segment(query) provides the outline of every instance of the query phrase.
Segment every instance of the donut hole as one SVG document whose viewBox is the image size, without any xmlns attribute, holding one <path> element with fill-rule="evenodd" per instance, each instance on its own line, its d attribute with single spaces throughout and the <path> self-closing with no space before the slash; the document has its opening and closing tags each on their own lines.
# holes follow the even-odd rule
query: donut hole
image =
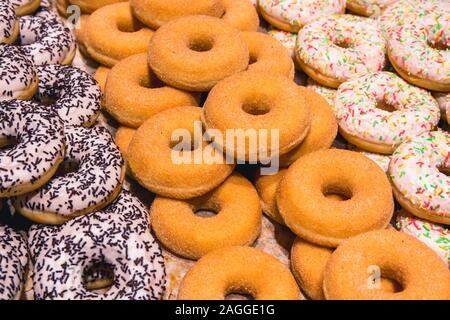
<svg viewBox="0 0 450 320">
<path fill-rule="evenodd" d="M 173 151 L 184 152 L 190 152 L 194 151 L 200 147 L 201 143 L 197 142 L 195 139 L 188 138 L 190 139 L 184 139 L 184 137 L 179 137 L 178 139 L 172 140 L 170 142 L 169 146 Z"/>
<path fill-rule="evenodd" d="M 393 112 L 397 110 L 394 106 L 383 100 L 379 100 L 381 101 L 377 101 L 377 103 L 376 107 L 379 109 L 389 112 Z"/>
<path fill-rule="evenodd" d="M 270 112 L 271 108 L 270 104 L 264 99 L 249 99 L 245 101 L 244 101 L 242 105 L 242 110 L 246 113 L 252 115 L 258 116 L 260 115 L 264 115 Z"/>
<path fill-rule="evenodd" d="M 372 281 L 370 289 L 373 290 L 380 290 L 385 292 L 394 293 L 402 292 L 404 289 L 404 287 L 401 280 L 401 276 L 396 272 L 391 269 L 393 268 L 385 267 L 381 267 L 379 273 L 372 273 L 370 278 Z"/>
<path fill-rule="evenodd" d="M 127 33 L 133 33 L 138 31 L 144 27 L 142 25 L 139 21 L 135 19 L 134 19 L 131 21 L 125 20 L 121 20 L 117 22 L 117 27 L 120 32 Z"/>
<path fill-rule="evenodd" d="M 257 62 L 258 61 L 258 57 L 252 54 L 250 54 L 249 61 L 249 65 L 251 65 Z"/>
<path fill-rule="evenodd" d="M 114 273 L 114 266 L 103 261 L 93 263 L 83 271 L 83 283 L 87 290 L 92 291 L 96 291 L 100 290 L 99 294 L 100 293 L 104 293 L 113 285 L 115 276 Z"/>
<path fill-rule="evenodd" d="M 78 160 L 72 159 L 67 159 L 59 166 L 57 171 L 55 175 L 55 177 L 58 177 L 63 176 L 68 174 L 77 172 L 79 170 L 80 166 L 80 164 Z"/>
<path fill-rule="evenodd" d="M 438 167 L 438 171 L 443 174 L 450 177 L 450 168 L 442 167 Z"/>
<path fill-rule="evenodd" d="M 221 210 L 220 206 L 216 204 L 212 203 L 200 203 L 196 205 L 195 205 L 193 209 L 194 214 L 197 216 L 204 218 L 210 218 L 216 216 Z"/>
<path fill-rule="evenodd" d="M 4 138 L 0 138 L 0 151 L 5 151 L 13 149 L 19 142 L 17 138 L 18 137 L 8 137 Z"/>
<path fill-rule="evenodd" d="M 194 38 L 189 41 L 188 44 L 188 48 L 193 51 L 198 52 L 206 52 L 210 51 L 213 47 L 214 45 L 214 41 L 212 38 L 208 37 L 197 37 L 199 38 Z"/>
<path fill-rule="evenodd" d="M 244 286 L 231 286 L 226 292 L 225 297 L 224 295 L 225 300 L 255 300 L 254 294 L 249 289 Z"/>
<path fill-rule="evenodd" d="M 438 41 L 432 41 L 428 40 L 427 45 L 433 49 L 442 51 L 446 51 L 450 50 L 450 46 L 449 44 L 444 42 L 443 39 L 439 39 Z"/>
<path fill-rule="evenodd" d="M 331 200 L 340 201 L 345 201 L 350 200 L 353 196 L 351 189 L 345 186 L 340 185 L 336 184 L 328 184 L 330 185 L 326 185 L 322 188 L 322 192 L 325 197 Z"/>
<path fill-rule="evenodd" d="M 333 42 L 335 45 L 341 48 L 345 49 L 352 48 L 354 46 L 352 42 L 350 40 L 346 39 L 335 39 Z"/>
</svg>

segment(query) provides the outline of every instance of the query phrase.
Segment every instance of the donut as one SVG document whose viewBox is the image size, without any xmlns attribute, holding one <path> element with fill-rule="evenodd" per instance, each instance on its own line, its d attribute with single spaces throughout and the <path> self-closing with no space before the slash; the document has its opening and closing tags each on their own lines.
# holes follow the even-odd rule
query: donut
<svg viewBox="0 0 450 320">
<path fill-rule="evenodd" d="M 435 93 L 431 93 L 438 103 L 441 113 L 441 118 L 444 119 L 450 124 L 450 93 L 434 92 Z"/>
<path fill-rule="evenodd" d="M 450 10 L 447 3 L 447 8 L 445 13 L 441 15 L 438 13 L 431 13 L 424 16 L 420 15 L 412 15 L 404 20 L 404 24 L 400 27 L 388 34 L 388 56 L 392 65 L 402 78 L 413 84 L 430 90 L 447 92 L 450 91 L 450 74 L 448 66 L 450 63 L 450 51 L 448 50 L 450 41 Z"/>
<path fill-rule="evenodd" d="M 222 4 L 224 8 L 224 12 L 221 19 L 232 26 L 242 31 L 257 31 L 259 26 L 259 19 L 258 14 L 253 4 L 248 0 L 221 0 Z"/>
<path fill-rule="evenodd" d="M 0 68 L 2 71 L 0 74 L 0 101 L 13 99 L 28 100 L 35 94 L 38 84 L 38 77 L 33 62 L 19 47 L 11 46 L 0 46 Z"/>
<path fill-rule="evenodd" d="M 161 112 L 151 117 L 138 128 L 129 146 L 127 154 L 128 165 L 134 178 L 145 188 L 161 196 L 178 199 L 187 199 L 203 195 L 219 186 L 234 170 L 235 165 L 228 162 L 221 153 L 215 151 L 202 137 L 198 137 L 198 130 L 202 135 L 200 118 L 201 108 L 189 106 L 172 108 Z M 184 135 L 189 134 L 189 149 L 186 145 L 186 141 L 177 141 L 173 136 L 178 132 Z"/>
<path fill-rule="evenodd" d="M 329 300 L 342 300 L 346 299 L 359 300 L 437 300 L 441 299 L 446 300 L 450 299 L 450 274 L 446 266 L 437 254 L 420 241 L 406 234 L 393 230 L 378 230 L 359 235 L 348 240 L 337 248 L 328 261 L 325 269 L 323 286 L 325 297 Z M 395 281 L 402 287 L 398 292 L 387 292 L 380 290 L 375 290 L 369 284 L 371 269 L 379 269 L 381 277 L 387 278 Z"/>
<path fill-rule="evenodd" d="M 323 86 L 318 83 L 311 78 L 308 78 L 306 87 L 314 91 L 319 94 L 324 98 L 326 99 L 329 104 L 333 109 L 334 113 L 335 111 L 335 107 L 334 109 L 336 94 L 337 90 L 329 87 Z"/>
<path fill-rule="evenodd" d="M 397 213 L 396 222 L 396 226 L 398 230 L 415 237 L 425 243 L 429 247 L 435 251 L 450 268 L 450 229 L 443 225 L 434 223 L 421 219 L 417 218 L 403 210 L 401 210 Z"/>
<path fill-rule="evenodd" d="M 28 255 L 27 242 L 21 233 L 5 225 L 0 224 L 0 300 L 19 300 L 23 291 L 25 282 L 25 278 L 28 262 Z"/>
<path fill-rule="evenodd" d="M 64 125 L 56 112 L 32 102 L 15 100 L 0 102 L 0 143 L 3 147 L 0 151 L 0 197 L 9 197 L 26 193 L 39 188 L 53 176 L 64 157 Z"/>
<path fill-rule="evenodd" d="M 303 90 L 291 80 L 284 76 L 253 72 L 243 72 L 230 77 L 222 81 L 211 90 L 202 110 L 202 120 L 207 130 L 209 128 L 221 131 L 225 141 L 214 141 L 215 145 L 227 155 L 239 160 L 252 161 L 263 161 L 287 153 L 301 143 L 308 133 L 311 121 L 311 114 L 307 98 Z M 257 146 L 253 146 L 246 142 L 244 148 L 235 142 L 236 138 L 227 140 L 226 131 L 231 129 L 237 133 L 241 130 L 258 130 L 255 138 Z M 279 145 L 271 146 L 275 138 Z M 261 136 L 261 131 L 266 134 Z"/>
<path fill-rule="evenodd" d="M 36 11 L 37 11 L 41 4 L 41 0 L 8 0 L 5 2 L 9 2 L 8 1 L 14 6 L 17 16 L 23 16 L 32 14 Z"/>
<path fill-rule="evenodd" d="M 19 35 L 19 21 L 15 12 L 14 6 L 8 1 L 2 1 L 0 4 L 0 44 L 10 44 L 14 43 Z"/>
<path fill-rule="evenodd" d="M 77 68 L 61 65 L 43 65 L 37 67 L 37 71 L 39 78 L 39 87 L 34 99 L 41 101 L 55 101 L 51 104 L 52 109 L 56 111 L 66 125 L 73 125 L 77 126 L 81 125 L 87 127 L 91 126 L 95 123 L 100 111 L 102 94 L 98 85 L 91 75 Z"/>
<path fill-rule="evenodd" d="M 156 31 L 150 42 L 148 59 L 150 67 L 163 82 L 180 89 L 191 91 L 208 91 L 221 80 L 246 69 L 249 61 L 249 51 L 244 39 L 237 30 L 219 19 L 207 16 L 190 16 L 177 19 L 166 24 Z"/>
<path fill-rule="evenodd" d="M 309 89 L 302 87 L 300 88 L 305 96 L 311 109 L 311 122 L 310 129 L 307 135 L 300 145 L 280 157 L 279 161 L 280 167 L 287 167 L 303 155 L 316 151 L 330 148 L 336 137 L 338 129 L 338 125 L 333 111 L 328 102 L 319 94 Z"/>
<path fill-rule="evenodd" d="M 297 33 L 293 33 L 280 30 L 274 28 L 270 28 L 268 32 L 269 35 L 280 42 L 288 51 L 292 59 L 294 59 L 294 53 L 296 42 L 297 37 Z"/>
<path fill-rule="evenodd" d="M 269 23 L 279 29 L 297 34 L 301 28 L 312 21 L 322 16 L 325 16 L 336 13 L 345 13 L 346 0 L 323 0 L 319 1 L 297 0 L 286 0 L 282 1 L 276 0 L 259 0 L 258 3 L 259 12 Z"/>
<path fill-rule="evenodd" d="M 163 0 L 130 0 L 130 4 L 134 15 L 142 22 L 151 28 L 155 30 L 170 21 L 181 17 L 193 15 L 205 15 L 219 18 L 224 14 L 224 5 L 222 0 L 198 0 L 194 1 L 186 0 L 173 0 L 169 1 Z"/>
<path fill-rule="evenodd" d="M 152 30 L 145 28 L 141 28 L 132 15 L 129 2 L 120 2 L 103 7 L 95 11 L 89 18 L 86 28 L 86 47 L 88 55 L 101 64 L 108 67 L 112 67 L 121 60 L 129 56 L 139 53 L 143 53 L 147 51 L 149 42 L 153 34 Z"/>
<path fill-rule="evenodd" d="M 59 14 L 64 17 L 67 18 L 70 14 L 68 11 L 68 6 L 70 5 L 69 0 L 55 0 L 56 4 L 57 5 L 55 5 Z"/>
<path fill-rule="evenodd" d="M 368 17 L 372 16 L 376 17 L 380 15 L 382 11 L 397 0 L 347 0 L 346 4 L 346 8 L 353 13 L 362 16 Z"/>
<path fill-rule="evenodd" d="M 329 87 L 336 88 L 342 83 L 351 79 L 382 70 L 385 65 L 386 42 L 382 34 L 381 29 L 375 20 L 351 15 L 340 15 L 336 14 L 317 19 L 309 24 L 299 32 L 295 52 L 297 62 L 307 75 L 321 84 Z"/>
<path fill-rule="evenodd" d="M 292 59 L 283 45 L 268 35 L 258 32 L 243 32 L 242 35 L 249 49 L 250 57 L 248 71 L 283 75 L 293 80 L 295 75 L 295 67 Z"/>
<path fill-rule="evenodd" d="M 103 66 L 99 66 L 96 71 L 94 75 L 94 78 L 97 82 L 103 94 L 105 93 L 106 81 L 109 73 L 111 69 Z"/>
<path fill-rule="evenodd" d="M 117 146 L 122 155 L 126 162 L 126 157 L 128 152 L 128 148 L 135 133 L 136 133 L 136 129 L 125 127 L 122 126 L 117 129 L 114 139 Z"/>
<path fill-rule="evenodd" d="M 87 36 L 86 27 L 89 21 L 89 15 L 82 15 L 79 17 L 78 24 L 74 30 L 75 35 L 78 45 L 79 50 L 83 56 L 89 58 L 89 54 L 88 54 L 86 45 L 87 41 Z"/>
<path fill-rule="evenodd" d="M 40 7 L 32 14 L 36 17 L 40 17 L 43 18 L 47 20 L 47 23 L 53 22 L 64 23 L 62 19 L 60 17 L 54 10 L 53 12 L 53 7 L 51 3 L 49 1 L 45 0 L 41 0 L 41 2 Z"/>
<path fill-rule="evenodd" d="M 151 226 L 157 238 L 166 248 L 180 256 L 195 260 L 200 258 L 209 252 L 229 246 L 251 246 L 260 233 L 262 220 L 258 195 L 252 184 L 239 174 L 233 174 L 216 189 L 200 197 L 184 201 L 171 199 L 157 196 L 152 205 L 150 211 Z M 213 212 L 213 216 L 201 216 L 196 212 L 207 211 Z"/>
<path fill-rule="evenodd" d="M 351 145 L 349 145 L 349 149 L 353 151 L 359 152 L 361 154 L 365 156 L 373 161 L 386 173 L 388 172 L 389 164 L 391 160 L 392 156 L 369 152 L 363 150 Z"/>
<path fill-rule="evenodd" d="M 164 85 L 159 80 L 154 74 L 147 64 L 147 54 L 143 53 L 128 57 L 121 61 L 113 67 L 109 73 L 105 88 L 105 109 L 120 123 L 125 126 L 137 128 L 145 122 L 148 118 L 157 113 L 170 108 L 181 106 L 196 106 L 198 103 L 194 96 L 187 92 Z"/>
<path fill-rule="evenodd" d="M 344 83 L 338 89 L 335 102 L 336 115 L 339 123 L 339 130 L 342 136 L 350 143 L 368 151 L 385 154 L 392 154 L 398 145 L 410 137 L 433 130 L 438 123 L 440 118 L 439 108 L 434 98 L 426 91 L 410 85 L 395 74 L 388 72 L 377 72 Z"/>
<path fill-rule="evenodd" d="M 303 299 L 294 278 L 287 268 L 279 261 L 271 255 L 257 249 L 249 247 L 229 247 L 213 251 L 201 258 L 189 271 L 184 278 L 179 289 L 178 300 L 223 300 L 228 294 L 235 293 L 241 293 L 250 295 L 256 300 L 294 300 Z"/>
<path fill-rule="evenodd" d="M 435 132 L 427 132 L 412 138 L 401 144 L 396 150 L 392 157 L 389 167 L 389 174 L 393 187 L 393 191 L 396 199 L 401 205 L 407 211 L 421 218 L 438 223 L 450 224 L 450 178 L 446 175 L 450 170 L 450 134 L 446 132 L 437 131 Z"/>
<path fill-rule="evenodd" d="M 16 210 L 26 217 L 35 222 L 49 224 L 62 224 L 68 220 L 103 208 L 113 201 L 120 192 L 124 176 L 124 163 L 119 150 L 115 145 L 111 136 L 106 128 L 98 126 L 91 128 L 85 128 L 77 126 L 66 126 L 64 130 L 67 143 L 64 163 L 68 171 L 56 176 L 40 189 L 13 199 L 13 203 Z"/>
<path fill-rule="evenodd" d="M 80 300 L 158 300 L 162 298 L 166 286 L 164 260 L 159 246 L 150 233 L 147 210 L 139 200 L 126 191 L 122 191 L 116 201 L 103 210 L 73 219 L 60 226 L 33 225 L 30 230 L 28 242 L 34 266 L 33 283 L 33 288 L 36 300 L 65 300 L 69 299 Z M 114 273 L 114 283 L 105 293 L 101 294 L 87 290 L 80 275 L 91 266 L 102 262 L 107 263 L 113 267 Z"/>
<path fill-rule="evenodd" d="M 51 23 L 43 17 L 29 16 L 25 16 L 20 18 L 20 44 L 21 48 L 33 61 L 36 66 L 48 64 L 62 64 L 71 65 L 76 52 L 76 43 L 75 38 L 71 31 L 61 23 Z"/>
<path fill-rule="evenodd" d="M 88 14 L 92 13 L 98 9 L 100 8 L 108 5 L 126 1 L 127 0 L 68 0 L 70 4 L 78 6 L 80 8 L 82 13 L 86 13 Z"/>
<path fill-rule="evenodd" d="M 393 214 L 394 204 L 391 187 L 386 175 L 373 161 L 358 153 L 346 150 L 330 149 L 313 152 L 303 156 L 290 166 L 278 189 L 277 200 L 278 208 L 287 226 L 297 235 L 310 242 L 329 247 L 336 247 L 348 238 L 368 231 L 386 228 Z M 327 198 L 330 194 L 338 195 L 343 199 Z"/>
<path fill-rule="evenodd" d="M 263 175 L 259 169 L 255 178 L 255 186 L 260 198 L 261 207 L 263 212 L 269 217 L 276 222 L 280 224 L 284 225 L 284 221 L 283 218 L 279 212 L 276 201 L 276 193 L 280 182 L 286 174 L 287 169 L 281 168 L 276 174 L 270 175 Z"/>
</svg>

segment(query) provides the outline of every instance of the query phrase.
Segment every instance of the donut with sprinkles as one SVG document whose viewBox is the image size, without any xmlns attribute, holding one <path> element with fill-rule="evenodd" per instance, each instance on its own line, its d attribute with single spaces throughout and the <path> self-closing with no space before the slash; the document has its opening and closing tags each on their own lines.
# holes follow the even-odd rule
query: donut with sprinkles
<svg viewBox="0 0 450 320">
<path fill-rule="evenodd" d="M 8 197 L 27 193 L 39 188 L 49 180 L 57 170 L 59 164 L 63 161 L 65 141 L 63 123 L 56 112 L 32 102 L 26 101 L 12 100 L 0 102 L 0 145 L 8 147 L 0 149 L 0 197 Z"/>
<path fill-rule="evenodd" d="M 65 126 L 66 145 L 65 164 L 66 170 L 49 181 L 44 187 L 31 193 L 13 199 L 15 208 L 23 215 L 30 219 L 39 223 L 54 224 L 61 224 L 70 219 L 101 209 L 113 201 L 120 192 L 125 172 L 123 159 L 109 132 L 104 127 L 98 126 L 91 128 L 86 128 L 75 126 Z"/>
<path fill-rule="evenodd" d="M 318 93 L 327 100 L 327 101 L 333 109 L 334 110 L 335 99 L 337 90 L 336 89 L 323 86 L 318 83 L 311 78 L 308 78 L 306 87 Z"/>
<path fill-rule="evenodd" d="M 61 65 L 44 65 L 36 67 L 39 78 L 39 86 L 35 98 L 40 101 L 44 101 L 47 99 L 57 99 L 52 105 L 52 108 L 57 111 L 59 115 L 66 125 L 81 125 L 87 127 L 91 126 L 95 123 L 100 111 L 102 94 L 98 85 L 94 78 L 86 72 L 74 67 Z"/>
<path fill-rule="evenodd" d="M 0 44 L 10 44 L 14 43 L 19 35 L 19 21 L 15 12 L 14 6 L 8 1 L 2 1 L 0 4 Z"/>
<path fill-rule="evenodd" d="M 441 118 L 444 119 L 450 124 L 450 93 L 448 92 L 445 93 L 441 92 L 433 92 L 435 93 L 431 93 L 438 103 L 439 107 L 441 111 Z"/>
<path fill-rule="evenodd" d="M 33 281 L 33 287 L 36 300 L 60 300 L 64 299 L 81 300 L 158 300 L 162 298 L 166 285 L 164 261 L 160 247 L 153 237 L 150 232 L 147 209 L 139 200 L 124 190 L 113 203 L 103 210 L 71 220 L 60 226 L 33 225 L 29 232 L 29 246 L 34 268 Z M 87 269 L 100 263 L 106 263 L 112 266 L 114 271 L 114 281 L 111 287 L 104 293 L 89 291 L 83 279 L 83 275 Z"/>
<path fill-rule="evenodd" d="M 271 28 L 268 32 L 269 35 L 279 41 L 288 51 L 292 58 L 294 58 L 294 52 L 297 36 L 297 34 L 281 30 L 278 30 L 274 28 Z"/>
<path fill-rule="evenodd" d="M 388 72 L 377 72 L 346 82 L 339 87 L 335 102 L 335 107 L 341 135 L 349 142 L 364 150 L 385 154 L 392 154 L 398 145 L 410 137 L 433 130 L 438 123 L 440 118 L 439 108 L 435 99 L 426 91 L 409 84 L 395 74 Z"/>
<path fill-rule="evenodd" d="M 28 261 L 28 255 L 27 242 L 21 233 L 5 225 L 0 224 L 0 300 L 16 300 L 20 299 L 25 281 L 25 277 Z"/>
<path fill-rule="evenodd" d="M 385 65 L 386 42 L 382 35 L 381 29 L 375 20 L 351 15 L 340 15 L 336 14 L 318 19 L 306 26 L 299 32 L 295 51 L 296 59 L 301 68 L 312 78 L 321 84 L 329 87 L 336 88 L 345 81 L 382 70 Z"/>
</svg>

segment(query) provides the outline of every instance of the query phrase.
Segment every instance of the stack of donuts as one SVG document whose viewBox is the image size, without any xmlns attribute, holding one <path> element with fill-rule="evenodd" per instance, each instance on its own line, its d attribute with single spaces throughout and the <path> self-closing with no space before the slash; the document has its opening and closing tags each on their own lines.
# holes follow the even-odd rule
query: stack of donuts
<svg viewBox="0 0 450 320">
<path fill-rule="evenodd" d="M 20 299 L 26 279 L 31 278 L 34 299 L 163 299 L 172 277 L 166 277 L 167 253 L 194 262 L 176 289 L 178 300 L 224 299 L 237 294 L 259 299 L 450 299 L 450 132 L 450 8 L 447 0 L 257 0 L 100 0 L 8 1 L 0 14 L 0 70 L 0 126 L 0 198 L 4 198 L 4 217 L 17 212 L 11 219 L 29 221 L 26 229 L 8 221 L 0 225 L 0 263 L 0 272 L 9 276 L 10 282 L 0 283 L 0 299 Z M 287 265 L 272 254 L 255 246 L 268 219 L 294 238 Z M 94 76 L 71 65 L 75 52 L 75 37 L 82 61 L 96 68 Z"/>
</svg>

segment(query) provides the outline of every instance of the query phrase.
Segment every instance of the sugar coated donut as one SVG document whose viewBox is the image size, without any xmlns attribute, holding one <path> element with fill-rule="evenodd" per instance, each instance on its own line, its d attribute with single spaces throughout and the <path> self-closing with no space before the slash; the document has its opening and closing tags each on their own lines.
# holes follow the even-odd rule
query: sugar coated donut
<svg viewBox="0 0 450 320">
<path fill-rule="evenodd" d="M 280 169 L 276 174 L 270 175 L 262 175 L 260 168 L 255 179 L 255 186 L 260 198 L 260 201 L 263 212 L 272 219 L 278 223 L 284 225 L 284 221 L 283 218 L 279 212 L 276 201 L 276 193 L 280 182 L 285 175 L 288 169 Z"/>
<path fill-rule="evenodd" d="M 248 0 L 221 0 L 222 4 L 224 8 L 224 13 L 221 18 L 224 21 L 234 27 L 242 31 L 257 31 L 259 26 L 259 19 L 258 14 L 255 8 L 252 3 Z"/>
<path fill-rule="evenodd" d="M 37 71 L 39 78 L 39 86 L 35 98 L 41 101 L 50 100 L 54 100 L 52 107 L 59 115 L 66 125 L 82 125 L 86 127 L 92 126 L 99 115 L 101 104 L 101 92 L 98 85 L 91 75 L 77 68 L 61 65 L 44 65 L 37 67 Z"/>
<path fill-rule="evenodd" d="M 119 196 L 116 201 L 103 210 L 71 220 L 60 226 L 33 225 L 29 232 L 29 245 L 34 264 L 33 287 L 36 300 L 59 300 L 63 299 L 88 300 L 156 300 L 161 299 L 165 290 L 165 270 L 163 257 L 159 246 L 150 233 L 147 211 L 143 204 L 135 197 L 124 190 Z M 102 262 L 111 265 L 114 271 L 114 283 L 105 293 L 101 294 L 86 290 L 82 275 L 89 267 Z"/>
<path fill-rule="evenodd" d="M 341 15 L 337 14 L 320 18 L 309 24 L 299 32 L 295 52 L 297 61 L 301 68 L 312 78 L 321 84 L 330 87 L 337 88 L 342 82 L 370 73 L 382 70 L 385 64 L 386 42 L 382 35 L 381 29 L 375 20 L 349 15 Z"/>
<path fill-rule="evenodd" d="M 9 2 L 8 1 L 14 6 L 17 16 L 22 16 L 29 15 L 33 13 L 39 8 L 41 4 L 41 0 L 8 0 L 5 2 Z"/>
<path fill-rule="evenodd" d="M 56 5 L 55 5 L 59 14 L 63 17 L 67 18 L 70 15 L 67 9 L 68 9 L 69 4 L 70 6 L 69 0 L 56 0 Z"/>
<path fill-rule="evenodd" d="M 89 19 L 89 15 L 81 15 L 78 20 L 78 24 L 74 30 L 74 32 L 78 45 L 79 50 L 84 57 L 89 58 L 89 54 L 88 54 L 86 45 L 87 41 L 87 35 L 86 28 L 88 24 Z"/>
<path fill-rule="evenodd" d="M 94 77 L 100 87 L 101 90 L 103 94 L 105 93 L 106 81 L 109 73 L 111 69 L 103 66 L 99 66 L 96 71 L 94 75 Z"/>
<path fill-rule="evenodd" d="M 389 72 L 380 72 L 371 74 L 346 82 L 339 87 L 335 102 L 336 115 L 339 123 L 340 132 L 346 140 L 362 149 L 378 153 L 392 154 L 398 145 L 410 137 L 433 130 L 438 123 L 440 118 L 439 108 L 434 98 L 426 91 L 410 85 L 396 75 Z"/>
<path fill-rule="evenodd" d="M 125 127 L 119 127 L 116 132 L 114 139 L 116 144 L 126 162 L 126 158 L 128 150 L 129 145 L 136 131 L 136 129 Z"/>
<path fill-rule="evenodd" d="M 39 188 L 49 180 L 56 171 L 64 156 L 64 125 L 57 113 L 43 106 L 31 102 L 13 100 L 6 102 L 0 102 L 0 146 L 10 145 L 10 148 L 1 148 L 0 153 L 0 197 L 7 197 L 26 193 Z"/>
<path fill-rule="evenodd" d="M 450 299 L 450 273 L 440 257 L 420 241 L 406 234 L 393 230 L 378 230 L 359 235 L 348 240 L 338 247 L 328 260 L 324 275 L 324 290 L 326 298 L 330 300 L 358 299 L 369 300 L 430 300 L 441 299 L 446 300 Z M 399 292 L 387 292 L 380 290 L 376 290 L 378 276 L 390 279 L 397 282 L 401 287 Z"/>
<path fill-rule="evenodd" d="M 27 242 L 21 233 L 5 225 L 0 224 L 0 277 L 2 281 L 0 281 L 0 300 L 16 300 L 20 299 L 24 287 L 28 262 L 28 255 Z"/>
<path fill-rule="evenodd" d="M 300 88 L 307 99 L 312 115 L 310 129 L 307 135 L 300 145 L 280 157 L 279 162 L 280 166 L 287 167 L 300 157 L 306 154 L 319 150 L 330 148 L 336 137 L 338 129 L 338 125 L 333 111 L 328 102 L 319 94 L 309 89 L 300 86 Z"/>
<path fill-rule="evenodd" d="M 381 154 L 369 152 L 363 150 L 357 147 L 350 145 L 349 144 L 349 149 L 353 151 L 359 152 L 361 154 L 365 156 L 373 161 L 386 173 L 388 172 L 389 164 L 391 160 L 392 156 L 388 155 Z"/>
<path fill-rule="evenodd" d="M 268 35 L 260 32 L 243 32 L 242 35 L 249 49 L 250 57 L 250 63 L 248 69 L 250 71 L 283 75 L 291 79 L 294 79 L 295 73 L 295 67 L 293 61 L 285 47 Z"/>
<path fill-rule="evenodd" d="M 75 38 L 70 29 L 59 23 L 48 23 L 48 20 L 43 17 L 35 16 L 25 16 L 20 18 L 20 42 L 21 48 L 33 61 L 36 66 L 47 64 L 64 64 L 71 65 L 76 52 L 76 43 Z"/>
<path fill-rule="evenodd" d="M 218 18 L 222 16 L 224 12 L 224 7 L 221 0 L 198 0 L 194 1 L 186 0 L 173 0 L 169 1 L 163 0 L 130 0 L 130 2 L 134 15 L 141 21 L 155 30 L 170 21 L 180 17 L 194 15 L 206 15 L 216 17 Z"/>
<path fill-rule="evenodd" d="M 190 16 L 177 19 L 166 24 L 159 29 L 150 41 L 148 58 L 150 66 L 157 76 L 164 82 L 178 88 L 191 91 L 208 91 L 219 81 L 238 72 L 245 70 L 248 66 L 249 58 L 249 51 L 243 38 L 237 30 L 219 19 L 207 16 Z"/>
<path fill-rule="evenodd" d="M 148 44 L 153 34 L 152 30 L 145 28 L 141 28 L 137 23 L 132 15 L 129 2 L 121 2 L 103 7 L 95 11 L 89 18 L 86 28 L 86 48 L 89 56 L 105 66 L 112 67 L 121 60 L 129 56 L 147 51 Z"/>
<path fill-rule="evenodd" d="M 269 35 L 280 42 L 288 51 L 292 59 L 293 57 L 294 59 L 294 52 L 296 43 L 297 35 L 296 33 L 293 33 L 280 30 L 274 28 L 270 28 L 268 32 Z"/>
<path fill-rule="evenodd" d="M 328 247 L 335 247 L 348 238 L 367 231 L 385 228 L 389 223 L 393 213 L 394 205 L 391 187 L 385 173 L 372 161 L 359 153 L 345 150 L 330 149 L 328 150 L 318 151 L 305 155 L 292 164 L 279 186 L 277 200 L 279 210 L 286 224 L 294 233 L 308 241 Z M 340 201 L 326 196 L 332 194 L 342 197 Z"/>
<path fill-rule="evenodd" d="M 203 138 L 194 133 L 194 130 L 202 132 L 200 119 L 201 107 L 176 107 L 161 112 L 148 119 L 136 132 L 128 149 L 127 160 L 133 176 L 143 186 L 154 193 L 164 196 L 177 199 L 187 199 L 202 195 L 214 189 L 226 179 L 232 172 L 235 164 L 228 164 L 225 158 L 203 139 L 199 141 L 196 140 Z M 177 141 L 182 135 L 189 135 L 189 141 Z M 176 136 L 178 131 L 180 136 Z"/>
<path fill-rule="evenodd" d="M 409 140 L 403 143 L 398 147 L 393 155 L 389 168 L 389 173 L 393 186 L 394 195 L 399 203 L 409 212 L 417 216 L 427 220 L 439 223 L 450 224 L 450 178 L 444 173 L 450 171 L 450 134 L 442 131 L 424 133 Z"/>
<path fill-rule="evenodd" d="M 0 67 L 2 71 L 0 75 L 0 101 L 13 99 L 28 100 L 35 94 L 38 84 L 38 77 L 36 73 L 35 67 L 32 61 L 19 47 L 11 46 L 0 46 Z"/>
<path fill-rule="evenodd" d="M 223 146 L 220 141 L 215 141 L 216 146 L 222 149 L 226 155 L 241 160 L 253 160 L 263 161 L 288 152 L 301 143 L 310 129 L 311 117 L 309 102 L 303 91 L 292 81 L 286 77 L 264 73 L 250 72 L 243 72 L 223 80 L 213 88 L 209 94 L 202 111 L 202 120 L 206 128 L 219 130 L 223 136 Z M 264 130 L 266 137 L 257 131 L 255 139 L 257 146 L 246 143 L 244 148 L 234 141 L 238 138 L 227 139 L 226 131 L 231 129 L 247 131 L 252 130 Z M 275 139 L 278 145 L 272 145 Z"/>
<path fill-rule="evenodd" d="M 78 6 L 81 10 L 81 12 L 86 13 L 92 13 L 98 9 L 105 6 L 116 3 L 127 1 L 125 0 L 68 0 L 70 4 Z"/>
<path fill-rule="evenodd" d="M 438 103 L 441 113 L 441 118 L 444 119 L 450 124 L 450 93 L 437 92 L 431 93 Z"/>
<path fill-rule="evenodd" d="M 283 1 L 275 0 L 259 0 L 258 3 L 259 7 L 259 11 L 264 18 L 266 20 L 272 25 L 282 30 L 296 33 L 305 25 L 319 17 L 337 13 L 344 13 L 346 2 L 345 0 L 324 0 L 320 1 L 302 0 L 287 0 Z"/>
<path fill-rule="evenodd" d="M 398 212 L 396 219 L 396 226 L 398 230 L 415 237 L 423 242 L 437 253 L 450 268 L 450 229 L 444 225 L 438 224 L 414 217 L 405 211 L 402 210 Z"/>
<path fill-rule="evenodd" d="M 161 84 L 160 80 L 154 74 L 147 64 L 147 54 L 143 53 L 128 57 L 121 61 L 112 68 L 108 75 L 105 90 L 105 108 L 117 121 L 126 126 L 136 128 L 140 126 L 146 120 L 153 115 L 164 110 L 174 107 L 181 106 L 196 106 L 198 102 L 194 96 L 190 93 Z"/>
<path fill-rule="evenodd" d="M 358 15 L 365 16 L 372 16 L 376 17 L 380 15 L 382 11 L 397 0 L 347 0 L 346 7 L 348 10 Z"/>
<path fill-rule="evenodd" d="M 20 213 L 30 219 L 39 223 L 54 224 L 61 224 L 70 219 L 101 209 L 113 201 L 120 191 L 124 177 L 123 161 L 120 152 L 113 142 L 112 138 L 106 128 L 98 126 L 89 129 L 76 126 L 65 126 L 66 148 L 65 163 L 70 172 L 56 176 L 40 189 L 25 195 L 13 199 L 14 206 Z M 76 169 L 70 167 L 76 164 Z"/>
<path fill-rule="evenodd" d="M 311 78 L 308 78 L 306 87 L 314 91 L 319 94 L 324 98 L 325 98 L 334 111 L 335 111 L 334 107 L 335 103 L 335 99 L 337 90 L 336 89 L 323 86 L 315 81 Z"/>
<path fill-rule="evenodd" d="M 19 22 L 15 10 L 14 6 L 8 1 L 2 1 L 0 4 L 0 44 L 10 44 L 14 43 L 19 35 Z"/>
<path fill-rule="evenodd" d="M 181 256 L 197 260 L 211 251 L 233 245 L 250 246 L 260 234 L 261 228 L 261 209 L 257 192 L 249 181 L 238 174 L 233 174 L 216 189 L 203 196 L 186 201 L 176 200 L 160 197 L 156 197 L 150 209 L 151 226 L 158 240 L 171 251 Z M 216 215 L 209 217 L 203 217 L 195 214 L 200 210 L 210 210 Z"/>
<path fill-rule="evenodd" d="M 303 298 L 292 275 L 289 271 L 282 263 L 272 256 L 264 252 L 254 248 L 246 247 L 230 247 L 214 251 L 201 258 L 187 274 L 181 284 L 178 296 L 178 300 L 223 300 L 229 293 L 242 293 L 250 295 L 257 300 L 297 300 Z"/>
</svg>

